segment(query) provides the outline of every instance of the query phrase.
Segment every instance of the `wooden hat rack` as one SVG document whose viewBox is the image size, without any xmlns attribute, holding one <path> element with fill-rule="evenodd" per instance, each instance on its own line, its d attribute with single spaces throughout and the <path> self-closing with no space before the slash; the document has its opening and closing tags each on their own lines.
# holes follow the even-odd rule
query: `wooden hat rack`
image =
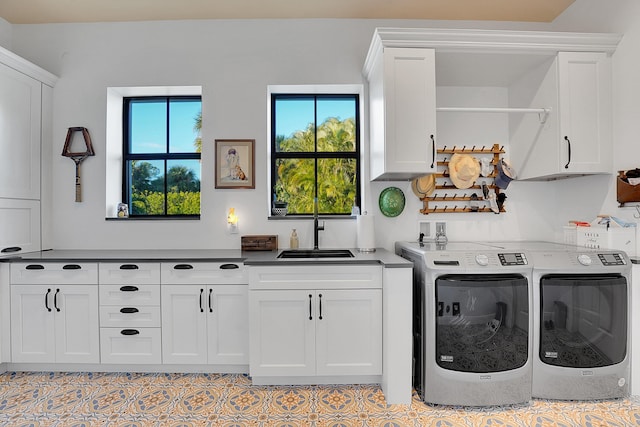
<svg viewBox="0 0 640 427">
<path fill-rule="evenodd" d="M 490 175 L 478 179 L 486 178 L 489 190 L 495 192 L 497 197 L 501 190 L 493 182 L 498 173 L 497 167 L 500 161 L 500 156 L 505 153 L 504 147 L 494 143 L 492 147 L 465 146 L 448 148 L 447 146 L 437 149 L 438 159 L 437 164 L 444 171 L 435 173 L 436 181 L 435 191 L 429 196 L 422 198 L 424 208 L 419 211 L 424 214 L 435 213 L 459 213 L 492 212 L 487 200 L 483 197 L 482 186 L 476 183 L 468 189 L 462 190 L 458 189 L 449 179 L 448 166 L 449 162 L 445 156 L 455 154 L 464 154 L 487 155 L 491 156 L 491 162 L 493 169 Z M 475 200 L 487 206 L 472 207 L 470 203 Z M 474 193 L 479 194 L 476 199 L 471 197 Z M 501 205 L 500 212 L 506 212 Z"/>
</svg>

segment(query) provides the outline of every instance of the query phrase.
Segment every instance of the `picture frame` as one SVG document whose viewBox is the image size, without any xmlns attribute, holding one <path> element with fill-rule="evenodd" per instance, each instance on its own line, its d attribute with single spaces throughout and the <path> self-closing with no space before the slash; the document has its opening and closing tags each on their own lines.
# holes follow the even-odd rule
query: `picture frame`
<svg viewBox="0 0 640 427">
<path fill-rule="evenodd" d="M 255 189 L 255 139 L 215 139 L 215 189 Z"/>
</svg>

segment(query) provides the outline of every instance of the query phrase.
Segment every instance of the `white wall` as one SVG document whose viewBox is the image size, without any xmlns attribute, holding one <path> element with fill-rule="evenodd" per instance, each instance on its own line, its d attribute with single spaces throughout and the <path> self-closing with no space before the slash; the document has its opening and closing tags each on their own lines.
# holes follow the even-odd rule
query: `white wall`
<svg viewBox="0 0 640 427">
<path fill-rule="evenodd" d="M 12 39 L 13 51 L 61 77 L 54 90 L 53 197 L 54 248 L 239 248 L 241 234 L 278 234 L 281 247 L 287 247 L 290 228 L 297 228 L 301 247 L 311 247 L 312 221 L 267 221 L 266 88 L 268 84 L 365 84 L 361 71 L 374 28 L 381 26 L 522 29 L 551 29 L 549 25 L 513 23 L 347 20 L 268 20 L 264 21 L 196 21 L 82 24 L 14 25 Z M 200 221 L 105 221 L 105 145 L 106 87 L 144 85 L 201 85 L 203 89 L 203 122 L 202 217 Z M 447 220 L 450 240 L 561 239 L 561 226 L 569 219 L 589 220 L 611 204 L 612 177 L 587 177 L 548 183 L 512 182 L 507 191 L 507 214 L 480 214 L 420 215 L 420 201 L 413 196 L 408 182 L 366 183 L 368 204 L 362 208 L 376 214 L 376 245 L 392 249 L 394 240 L 414 240 L 418 233 L 418 220 Z M 213 141 L 217 138 L 256 138 L 256 190 L 215 190 L 213 184 Z M 74 126 L 88 127 L 97 155 L 82 163 L 83 203 L 74 203 L 74 169 L 72 161 L 60 156 L 67 128 Z M 355 245 L 355 223 L 351 220 L 328 220 L 320 242 L 323 247 L 351 247 Z M 385 218 L 377 209 L 379 191 L 391 185 L 399 186 L 408 198 L 404 213 L 395 218 Z M 225 214 L 229 207 L 235 207 L 240 219 L 240 235 L 230 235 L 226 233 Z M 615 62 L 627 61 L 638 67 L 629 46 Z M 583 27 L 562 16 L 571 31 L 591 31 L 588 23 Z M 629 138 L 634 123 L 630 118 L 628 123 L 618 123 Z M 616 153 L 616 168 L 620 168 L 627 155 Z M 632 70 L 615 75 L 631 81 Z M 631 149 L 635 140 L 627 138 L 624 146 Z M 577 6 L 589 0 L 578 0 L 572 8 L 579 12 Z M 593 197 L 593 189 L 603 196 Z"/>
</svg>

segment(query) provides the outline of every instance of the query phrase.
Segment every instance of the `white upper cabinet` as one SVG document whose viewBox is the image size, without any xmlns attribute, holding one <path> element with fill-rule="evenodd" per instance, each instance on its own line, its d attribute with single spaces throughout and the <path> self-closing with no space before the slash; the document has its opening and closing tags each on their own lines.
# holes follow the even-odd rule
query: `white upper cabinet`
<svg viewBox="0 0 640 427">
<path fill-rule="evenodd" d="M 40 199 L 40 145 L 41 111 L 41 82 L 0 63 L 0 148 L 3 154 L 0 158 L 0 197 L 7 198 Z"/>
<path fill-rule="evenodd" d="M 434 155 L 439 147 L 484 147 L 497 143 L 506 148 L 506 158 L 511 159 L 519 179 L 544 180 L 587 174 L 612 173 L 611 56 L 621 38 L 618 34 L 527 31 L 379 28 L 375 32 L 362 72 L 369 83 L 370 180 L 405 180 L 438 170 Z"/>
<path fill-rule="evenodd" d="M 578 175 L 612 173 L 612 104 L 611 58 L 604 52 L 560 52 L 552 61 L 539 67 L 526 75 L 513 86 L 513 98 L 529 105 L 544 105 L 552 109 L 545 123 L 534 117 L 522 117 L 513 122 L 511 139 L 512 159 L 520 180 L 554 179 Z"/>
<path fill-rule="evenodd" d="M 432 49 L 385 48 L 379 51 L 368 75 L 370 104 L 370 126 L 371 180 L 390 180 L 407 179 L 435 171 L 436 144 L 435 53 Z"/>
</svg>

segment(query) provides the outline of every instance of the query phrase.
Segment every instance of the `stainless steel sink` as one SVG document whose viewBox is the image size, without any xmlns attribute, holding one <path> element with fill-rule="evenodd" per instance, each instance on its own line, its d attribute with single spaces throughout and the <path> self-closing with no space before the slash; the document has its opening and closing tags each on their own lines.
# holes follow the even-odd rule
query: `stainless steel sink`
<svg viewBox="0 0 640 427">
<path fill-rule="evenodd" d="M 284 259 L 293 258 L 347 258 L 354 257 L 353 253 L 349 250 L 343 249 L 311 249 L 307 250 L 283 250 L 278 256 L 278 258 L 286 258 Z"/>
</svg>

